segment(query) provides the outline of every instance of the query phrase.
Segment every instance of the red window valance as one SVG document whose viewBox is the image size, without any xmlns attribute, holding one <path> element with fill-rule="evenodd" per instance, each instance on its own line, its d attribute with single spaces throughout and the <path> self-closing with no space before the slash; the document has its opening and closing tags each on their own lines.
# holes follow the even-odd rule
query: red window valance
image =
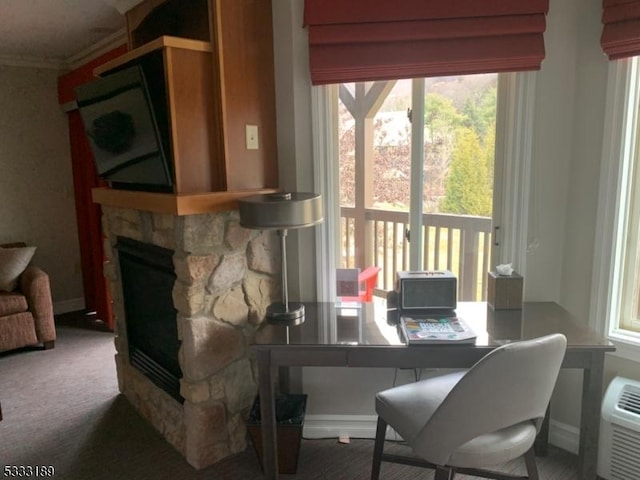
<svg viewBox="0 0 640 480">
<path fill-rule="evenodd" d="M 543 36 L 545 29 L 549 0 L 305 0 L 305 24 L 308 28 L 311 79 L 313 84 L 319 84 L 494 72 L 532 70 L 539 69 L 545 54 Z"/>
<path fill-rule="evenodd" d="M 601 42 L 602 48 L 611 60 L 633 56 L 640 55 L 640 0 L 603 0 L 603 30 L 601 38 Z"/>
</svg>

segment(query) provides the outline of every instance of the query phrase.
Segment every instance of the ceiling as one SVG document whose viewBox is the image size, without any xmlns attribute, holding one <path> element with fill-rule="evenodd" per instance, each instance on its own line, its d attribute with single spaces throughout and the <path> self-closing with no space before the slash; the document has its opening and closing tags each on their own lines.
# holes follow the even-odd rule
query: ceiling
<svg viewBox="0 0 640 480">
<path fill-rule="evenodd" d="M 5 64 L 59 68 L 73 67 L 76 62 L 101 46 L 117 42 L 122 43 L 125 38 L 125 18 L 123 13 L 140 1 L 124 0 L 0 0 L 0 64 Z"/>
</svg>

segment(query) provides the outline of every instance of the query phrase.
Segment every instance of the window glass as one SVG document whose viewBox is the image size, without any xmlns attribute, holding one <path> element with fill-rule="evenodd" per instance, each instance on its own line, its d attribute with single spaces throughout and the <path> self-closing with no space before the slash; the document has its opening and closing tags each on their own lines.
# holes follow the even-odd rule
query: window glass
<svg viewBox="0 0 640 480">
<path fill-rule="evenodd" d="M 640 360 L 640 353 L 637 348 L 640 343 L 640 162 L 638 158 L 640 131 L 638 126 L 639 112 L 640 83 L 638 73 L 638 57 L 609 62 L 609 80 L 610 88 L 607 95 L 608 110 L 605 122 L 603 168 L 599 198 L 601 203 L 597 223 L 594 271 L 594 299 L 591 316 L 591 323 L 616 343 L 618 354 L 631 359 Z"/>
<path fill-rule="evenodd" d="M 460 300 L 480 300 L 485 298 L 485 278 L 490 256 L 498 74 L 425 78 L 424 119 L 413 117 L 412 80 L 344 84 L 339 87 L 338 115 L 340 208 L 341 214 L 340 248 L 338 265 L 343 268 L 365 268 L 371 265 L 381 266 L 382 271 L 378 281 L 379 292 L 393 288 L 396 271 L 408 269 L 409 248 L 423 248 L 424 269 L 450 270 L 466 284 Z M 424 131 L 424 146 L 422 206 L 423 216 L 423 241 L 421 245 L 409 241 L 408 229 L 412 172 L 411 165 L 411 140 L 412 122 L 420 122 Z"/>
<path fill-rule="evenodd" d="M 633 100 L 640 90 L 638 75 L 632 75 L 627 101 L 628 115 L 631 115 L 633 128 L 630 135 L 625 139 L 628 144 L 624 146 L 623 171 L 627 180 L 620 192 L 620 201 L 628 206 L 626 217 L 621 219 L 624 227 L 625 235 L 620 240 L 620 246 L 622 262 L 619 296 L 621 314 L 613 328 L 635 332 L 640 332 L 640 314 L 639 310 L 640 300 L 640 194 L 640 160 L 638 156 L 638 143 L 640 139 L 640 131 L 638 127 L 638 112 Z M 638 58 L 631 60 L 633 73 L 637 71 Z"/>
</svg>

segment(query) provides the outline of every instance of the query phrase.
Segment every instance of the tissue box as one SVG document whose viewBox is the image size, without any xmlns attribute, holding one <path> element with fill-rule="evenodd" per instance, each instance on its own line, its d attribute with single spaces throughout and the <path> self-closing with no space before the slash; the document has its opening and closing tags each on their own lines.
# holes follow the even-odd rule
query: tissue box
<svg viewBox="0 0 640 480">
<path fill-rule="evenodd" d="M 508 276 L 504 276 L 500 275 L 495 272 L 488 272 L 487 295 L 487 301 L 490 307 L 496 310 L 522 309 L 523 297 L 523 277 L 515 272 Z"/>
</svg>

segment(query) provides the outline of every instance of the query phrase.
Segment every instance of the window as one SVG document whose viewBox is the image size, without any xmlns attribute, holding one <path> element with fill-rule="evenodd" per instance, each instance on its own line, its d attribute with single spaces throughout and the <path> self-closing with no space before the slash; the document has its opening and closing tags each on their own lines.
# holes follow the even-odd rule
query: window
<svg viewBox="0 0 640 480">
<path fill-rule="evenodd" d="M 519 72 L 499 75 L 495 119 L 495 165 L 492 215 L 493 225 L 488 217 L 489 232 L 483 232 L 482 249 L 492 251 L 493 257 L 489 262 L 484 260 L 475 267 L 476 279 L 483 280 L 490 265 L 512 262 L 519 273 L 525 274 L 526 224 L 529 194 L 528 181 L 531 152 L 532 124 L 536 72 Z M 324 228 L 318 232 L 319 252 L 318 264 L 326 266 L 321 273 L 323 277 L 319 283 L 318 298 L 329 301 L 334 299 L 335 267 L 353 265 L 344 259 L 341 265 L 341 254 L 350 250 L 345 245 L 345 237 L 350 228 L 344 228 L 344 219 L 351 210 L 357 209 L 355 196 L 346 195 L 340 192 L 340 135 L 345 133 L 339 129 L 340 109 L 338 99 L 340 95 L 340 85 L 313 87 L 314 133 L 314 158 L 323 160 L 315 162 L 316 191 L 322 192 L 325 203 L 325 215 Z M 394 133 L 386 133 L 387 137 L 370 133 L 373 148 L 376 141 L 384 148 L 404 142 L 404 130 Z M 375 200 L 372 194 L 369 206 L 362 206 L 365 215 L 371 215 L 366 211 L 373 208 L 391 210 L 388 199 Z M 496 226 L 500 226 L 499 246 L 485 245 Z M 403 184 L 404 171 L 397 169 L 392 172 L 387 172 L 399 186 Z M 397 122 L 395 115 L 380 116 L 378 123 Z M 406 258 L 401 257 L 392 269 L 399 270 L 406 269 L 404 262 Z M 421 205 L 426 215 L 438 215 L 428 211 L 432 204 L 427 200 Z M 383 274 L 379 278 L 379 288 L 388 289 Z M 426 268 L 447 268 L 446 264 L 426 264 Z M 396 233 L 400 243 L 404 232 L 401 227 Z M 355 86 L 342 85 L 353 93 Z M 433 256 L 425 255 L 425 261 L 433 261 Z M 373 177 L 371 183 L 374 194 L 376 181 Z M 355 174 L 347 185 L 355 183 Z M 377 250 L 376 245 L 370 244 L 371 251 Z M 483 288 L 473 288 L 475 293 Z M 442 177 L 435 180 L 442 183 Z M 394 216 L 399 211 L 391 211 Z M 376 236 L 371 235 L 373 243 Z M 371 124 L 375 122 L 373 114 Z M 341 220 L 343 224 L 341 235 Z"/>
<path fill-rule="evenodd" d="M 607 93 L 607 112 L 606 116 L 598 216 L 591 316 L 591 324 L 615 342 L 618 348 L 617 354 L 635 360 L 640 360 L 640 275 L 640 157 L 639 98 L 640 94 L 639 57 L 610 62 L 609 73 L 609 89 Z"/>
<path fill-rule="evenodd" d="M 341 225 L 340 230 L 340 265 L 345 268 L 377 266 L 382 269 L 378 279 L 378 288 L 385 292 L 393 288 L 397 270 L 451 270 L 458 279 L 458 300 L 477 301 L 485 298 L 487 272 L 490 267 L 496 110 L 498 73 L 461 76 L 432 77 L 424 79 L 341 84 L 338 97 L 339 169 Z M 410 221 L 415 209 L 418 220 L 414 226 Z"/>
</svg>

